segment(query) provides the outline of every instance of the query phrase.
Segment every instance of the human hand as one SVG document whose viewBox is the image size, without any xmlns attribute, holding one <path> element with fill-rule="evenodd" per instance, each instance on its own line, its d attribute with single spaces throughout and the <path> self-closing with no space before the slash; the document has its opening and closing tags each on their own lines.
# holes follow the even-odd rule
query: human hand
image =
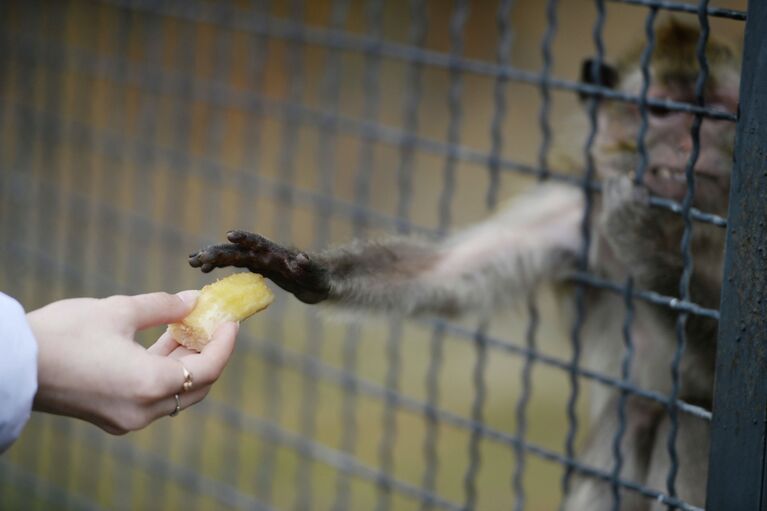
<svg viewBox="0 0 767 511">
<path fill-rule="evenodd" d="M 237 323 L 225 323 L 219 327 L 210 343 L 198 354 L 177 344 L 166 331 L 150 348 L 146 349 L 133 340 L 136 332 L 146 328 L 179 321 L 192 310 L 197 295 L 197 291 L 185 291 L 176 295 L 159 292 L 133 296 L 114 296 L 103 299 L 81 298 L 57 301 L 26 315 L 38 342 L 38 389 L 34 402 L 35 410 L 85 419 L 112 434 L 121 434 L 142 428 L 158 418 L 168 415 L 176 408 L 175 394 L 179 394 L 181 410 L 203 399 L 224 368 L 232 352 L 238 327 Z M 190 391 L 181 393 L 184 380 L 183 365 L 193 376 L 193 385 Z"/>
</svg>

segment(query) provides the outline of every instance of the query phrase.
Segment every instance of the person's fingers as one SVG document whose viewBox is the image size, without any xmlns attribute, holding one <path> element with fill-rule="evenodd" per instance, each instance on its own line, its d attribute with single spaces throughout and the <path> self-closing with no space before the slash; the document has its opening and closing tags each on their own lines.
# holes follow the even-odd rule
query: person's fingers
<svg viewBox="0 0 767 511">
<path fill-rule="evenodd" d="M 202 385 L 207 385 L 215 382 L 223 370 L 233 351 L 235 343 L 235 338 L 239 328 L 238 323 L 228 322 L 219 326 L 215 332 L 211 341 L 205 346 L 201 352 L 180 357 L 179 359 L 192 374 L 195 384 Z"/>
<path fill-rule="evenodd" d="M 175 295 L 162 292 L 149 293 L 127 297 L 126 308 L 132 328 L 139 330 L 150 327 L 179 321 L 189 314 L 193 308 L 199 292 L 192 290 L 181 292 Z"/>
<path fill-rule="evenodd" d="M 180 392 L 184 383 L 184 367 L 192 374 L 192 390 L 209 385 L 215 381 L 221 373 L 233 350 L 235 337 L 239 327 L 238 323 L 223 323 L 216 331 L 210 343 L 205 347 L 201 353 L 197 353 L 182 346 L 178 346 L 170 352 L 169 356 L 158 356 L 152 370 L 158 376 L 152 382 L 157 388 L 152 390 L 159 396 L 172 395 L 176 392 Z"/>
<path fill-rule="evenodd" d="M 169 416 L 175 410 L 176 402 L 174 394 L 159 400 L 149 406 L 149 414 L 150 422 L 165 416 Z M 179 398 L 179 412 L 197 403 L 205 398 L 212 386 L 208 385 L 188 392 L 178 392 Z"/>
<path fill-rule="evenodd" d="M 194 350 L 187 348 L 182 345 L 180 345 L 170 353 L 168 356 L 174 359 L 179 360 L 186 356 L 195 355 L 199 353 Z"/>
<path fill-rule="evenodd" d="M 147 349 L 147 352 L 156 355 L 167 356 L 179 347 L 178 343 L 167 330 L 158 338 L 158 340 Z"/>
</svg>

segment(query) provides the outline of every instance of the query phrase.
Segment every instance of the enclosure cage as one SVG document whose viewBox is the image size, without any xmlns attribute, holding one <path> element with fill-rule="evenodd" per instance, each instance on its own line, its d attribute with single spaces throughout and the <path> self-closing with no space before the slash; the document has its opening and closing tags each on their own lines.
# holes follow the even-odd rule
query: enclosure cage
<svg viewBox="0 0 767 511">
<path fill-rule="evenodd" d="M 631 493 L 660 508 L 686 509 L 763 509 L 766 382 L 765 258 L 767 98 L 759 83 L 767 83 L 767 3 L 755 0 L 686 3 L 662 0 L 480 0 L 159 1 L 147 0 L 5 1 L 0 6 L 0 288 L 31 310 L 58 298 L 197 289 L 214 278 L 187 266 L 187 253 L 222 240 L 227 230 L 238 226 L 305 249 L 395 233 L 436 239 L 480 219 L 542 180 L 566 183 L 584 193 L 583 254 L 588 253 L 590 204 L 601 193 L 590 154 L 600 103 L 614 100 L 693 114 L 696 126 L 713 120 L 737 124 L 736 163 L 727 218 L 654 196 L 652 206 L 681 214 L 689 230 L 705 224 L 728 230 L 721 310 L 691 302 L 684 280 L 678 295 L 666 296 L 603 278 L 584 265 L 576 276 L 576 318 L 561 334 L 557 308 L 548 292 L 489 318 L 386 320 L 346 323 L 328 319 L 280 290 L 270 310 L 244 323 L 227 369 L 204 402 L 125 437 L 111 437 L 89 424 L 35 413 L 17 443 L 0 458 L 0 509 L 445 509 L 449 510 L 556 509 L 575 476 L 598 479 L 611 485 L 613 510 Z M 677 374 L 685 356 L 685 320 L 698 314 L 719 321 L 714 410 L 678 399 L 678 377 L 669 396 L 631 385 L 628 372 L 634 354 L 630 335 L 614 340 L 626 350 L 616 377 L 581 366 L 581 323 L 588 310 L 583 290 L 597 288 L 624 302 L 628 327 L 635 302 L 651 303 L 679 314 L 675 354 L 668 362 L 668 374 Z M 739 114 L 708 108 L 700 92 L 688 102 L 652 102 L 646 95 L 632 96 L 577 80 L 583 58 L 607 61 L 635 42 L 644 42 L 642 65 L 646 72 L 657 23 L 670 16 L 699 27 L 701 49 L 711 33 L 745 41 Z M 682 414 L 712 425 L 708 496 L 687 503 L 675 494 L 675 427 L 669 434 L 670 471 L 656 488 L 621 473 L 620 436 L 604 439 L 612 456 L 608 464 L 590 465 L 577 457 L 588 426 L 589 387 L 600 386 L 662 405 L 674 425 Z M 578 148 L 584 159 L 575 170 L 562 168 L 553 149 L 567 143 Z M 705 54 L 700 50 L 701 84 L 706 80 Z M 139 339 L 146 345 L 160 333 L 152 329 Z M 561 132 L 578 135 L 575 141 L 562 141 Z"/>
</svg>

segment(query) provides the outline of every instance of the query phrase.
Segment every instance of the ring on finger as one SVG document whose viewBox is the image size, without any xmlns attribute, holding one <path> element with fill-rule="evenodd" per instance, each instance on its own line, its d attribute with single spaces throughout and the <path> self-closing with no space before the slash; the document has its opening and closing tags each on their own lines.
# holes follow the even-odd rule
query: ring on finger
<svg viewBox="0 0 767 511">
<path fill-rule="evenodd" d="M 191 390 L 193 385 L 193 377 L 191 373 L 183 364 L 184 363 L 179 362 L 183 371 L 184 381 L 182 385 L 182 392 L 187 392 Z"/>
<path fill-rule="evenodd" d="M 180 398 L 178 393 L 176 393 L 175 395 L 174 393 L 175 403 L 175 407 L 173 411 L 169 414 L 170 417 L 174 417 L 178 415 L 180 411 Z"/>
</svg>

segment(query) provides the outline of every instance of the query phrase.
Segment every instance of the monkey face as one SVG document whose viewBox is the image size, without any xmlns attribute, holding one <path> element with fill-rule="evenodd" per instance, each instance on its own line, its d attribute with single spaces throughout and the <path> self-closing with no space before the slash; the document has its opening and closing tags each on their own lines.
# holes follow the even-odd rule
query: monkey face
<svg viewBox="0 0 767 511">
<path fill-rule="evenodd" d="M 646 160 L 642 163 L 639 133 L 643 115 L 637 104 L 606 102 L 601 109 L 594 155 L 600 177 L 604 179 L 617 175 L 634 175 L 643 166 L 643 182 L 654 195 L 682 202 L 688 189 L 686 170 L 693 162 L 695 189 L 693 204 L 704 211 L 720 214 L 726 213 L 735 133 L 735 123 L 704 118 L 699 128 L 699 145 L 695 146 L 692 133 L 695 120 L 692 114 L 655 107 L 647 107 L 647 130 L 643 139 Z M 694 81 L 681 84 L 652 84 L 648 91 L 648 98 L 694 103 Z M 706 92 L 706 107 L 733 112 L 737 102 L 737 87 L 718 87 L 714 83 Z M 632 94 L 638 94 L 641 78 L 637 72 L 624 81 L 621 88 Z M 693 153 L 698 153 L 694 160 Z"/>
<path fill-rule="evenodd" d="M 693 205 L 705 211 L 720 214 L 726 214 L 735 132 L 735 123 L 702 118 L 697 145 L 692 134 L 695 118 L 690 114 L 657 107 L 648 107 L 644 113 L 637 104 L 601 99 L 597 139 L 592 151 L 599 175 L 603 179 L 618 175 L 635 175 L 641 170 L 643 182 L 652 194 L 677 201 L 683 201 L 688 189 L 687 169 L 692 165 L 695 187 Z M 700 35 L 698 27 L 672 18 L 657 28 L 656 43 L 649 66 L 650 85 L 647 91 L 647 98 L 697 104 L 695 92 L 700 69 L 697 48 Z M 706 47 L 708 71 L 704 92 L 704 106 L 728 112 L 736 112 L 740 72 L 739 49 L 727 40 L 710 39 Z M 635 97 L 640 97 L 645 84 L 641 63 L 647 44 L 641 43 L 619 60 L 615 67 L 602 62 L 585 61 L 581 69 L 581 82 L 619 90 Z M 646 117 L 647 129 L 640 141 L 639 132 Z"/>
</svg>

